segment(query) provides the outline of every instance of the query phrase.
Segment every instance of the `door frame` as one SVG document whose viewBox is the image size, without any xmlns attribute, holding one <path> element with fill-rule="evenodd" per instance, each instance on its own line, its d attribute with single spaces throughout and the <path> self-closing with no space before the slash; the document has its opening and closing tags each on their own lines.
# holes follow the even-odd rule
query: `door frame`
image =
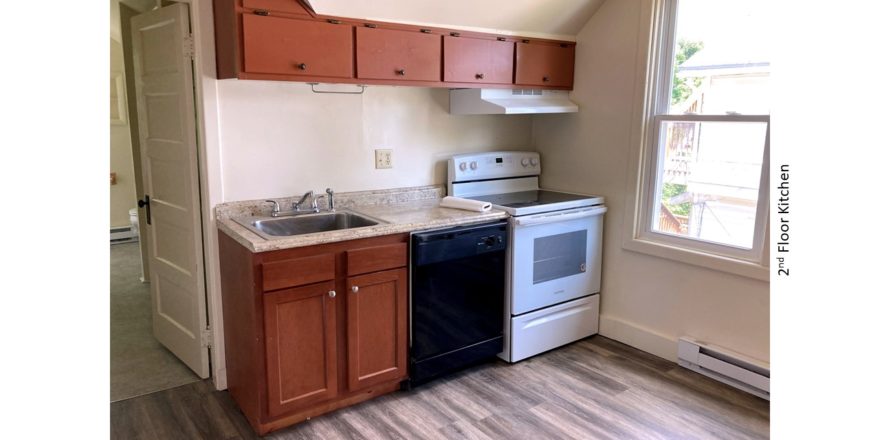
<svg viewBox="0 0 880 440">
<path fill-rule="evenodd" d="M 201 239 L 204 257 L 207 316 L 213 339 L 209 348 L 211 379 L 218 390 L 226 389 L 226 369 L 220 286 L 218 244 L 213 206 L 223 202 L 223 192 L 221 176 L 219 129 L 219 118 L 213 24 L 213 5 L 211 0 L 175 0 L 175 3 L 185 3 L 189 5 L 191 33 L 193 37 L 193 76 L 196 117 L 196 145 L 198 158 L 200 206 L 202 229 Z M 143 197 L 143 185 L 136 188 L 138 197 Z M 140 169 L 140 156 L 135 155 L 136 169 Z M 149 272 L 149 262 L 144 260 L 145 274 Z M 136 96 L 126 96 L 131 102 L 135 102 Z M 142 239 L 147 240 L 151 238 L 142 234 Z"/>
</svg>

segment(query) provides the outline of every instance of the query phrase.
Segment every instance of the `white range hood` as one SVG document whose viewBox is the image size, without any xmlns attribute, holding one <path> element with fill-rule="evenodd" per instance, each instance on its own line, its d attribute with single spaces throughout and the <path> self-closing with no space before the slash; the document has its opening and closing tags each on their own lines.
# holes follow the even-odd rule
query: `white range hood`
<svg viewBox="0 0 880 440">
<path fill-rule="evenodd" d="M 450 94 L 450 114 L 464 115 L 483 114 L 531 114 L 554 113 L 572 113 L 578 111 L 578 106 L 569 99 L 568 91 L 529 89 L 451 89 Z"/>
</svg>

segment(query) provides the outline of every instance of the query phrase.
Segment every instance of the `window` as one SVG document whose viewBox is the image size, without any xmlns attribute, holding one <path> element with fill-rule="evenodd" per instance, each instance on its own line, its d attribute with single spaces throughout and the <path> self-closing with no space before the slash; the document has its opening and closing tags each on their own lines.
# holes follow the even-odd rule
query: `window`
<svg viewBox="0 0 880 440">
<path fill-rule="evenodd" d="M 767 256 L 765 238 L 768 221 L 767 184 L 768 180 L 770 110 L 767 3 L 759 0 L 658 0 L 648 77 L 648 95 L 638 204 L 634 242 L 662 247 L 666 253 L 687 252 L 692 263 L 695 257 L 766 267 Z"/>
</svg>

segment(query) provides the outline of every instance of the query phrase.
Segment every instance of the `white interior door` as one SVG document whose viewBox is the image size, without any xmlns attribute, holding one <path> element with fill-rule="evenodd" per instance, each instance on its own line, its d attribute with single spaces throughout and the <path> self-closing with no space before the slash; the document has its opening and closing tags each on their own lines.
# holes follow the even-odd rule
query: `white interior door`
<svg viewBox="0 0 880 440">
<path fill-rule="evenodd" d="M 133 53 L 145 195 L 147 227 L 150 237 L 148 249 L 152 303 L 153 332 L 156 338 L 203 379 L 210 375 L 208 348 L 202 337 L 207 325 L 207 316 L 199 191 L 196 127 L 189 16 L 187 4 L 175 4 L 132 18 Z"/>
</svg>

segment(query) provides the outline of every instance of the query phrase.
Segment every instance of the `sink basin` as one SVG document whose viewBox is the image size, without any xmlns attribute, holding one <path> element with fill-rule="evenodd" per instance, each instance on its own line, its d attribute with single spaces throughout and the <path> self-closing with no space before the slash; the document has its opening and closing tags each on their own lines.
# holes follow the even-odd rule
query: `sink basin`
<svg viewBox="0 0 880 440">
<path fill-rule="evenodd" d="M 372 226 L 384 222 L 360 214 L 348 211 L 332 212 L 301 215 L 297 216 L 273 218 L 269 217 L 233 219 L 238 223 L 266 239 L 282 238 L 297 235 Z"/>
</svg>

